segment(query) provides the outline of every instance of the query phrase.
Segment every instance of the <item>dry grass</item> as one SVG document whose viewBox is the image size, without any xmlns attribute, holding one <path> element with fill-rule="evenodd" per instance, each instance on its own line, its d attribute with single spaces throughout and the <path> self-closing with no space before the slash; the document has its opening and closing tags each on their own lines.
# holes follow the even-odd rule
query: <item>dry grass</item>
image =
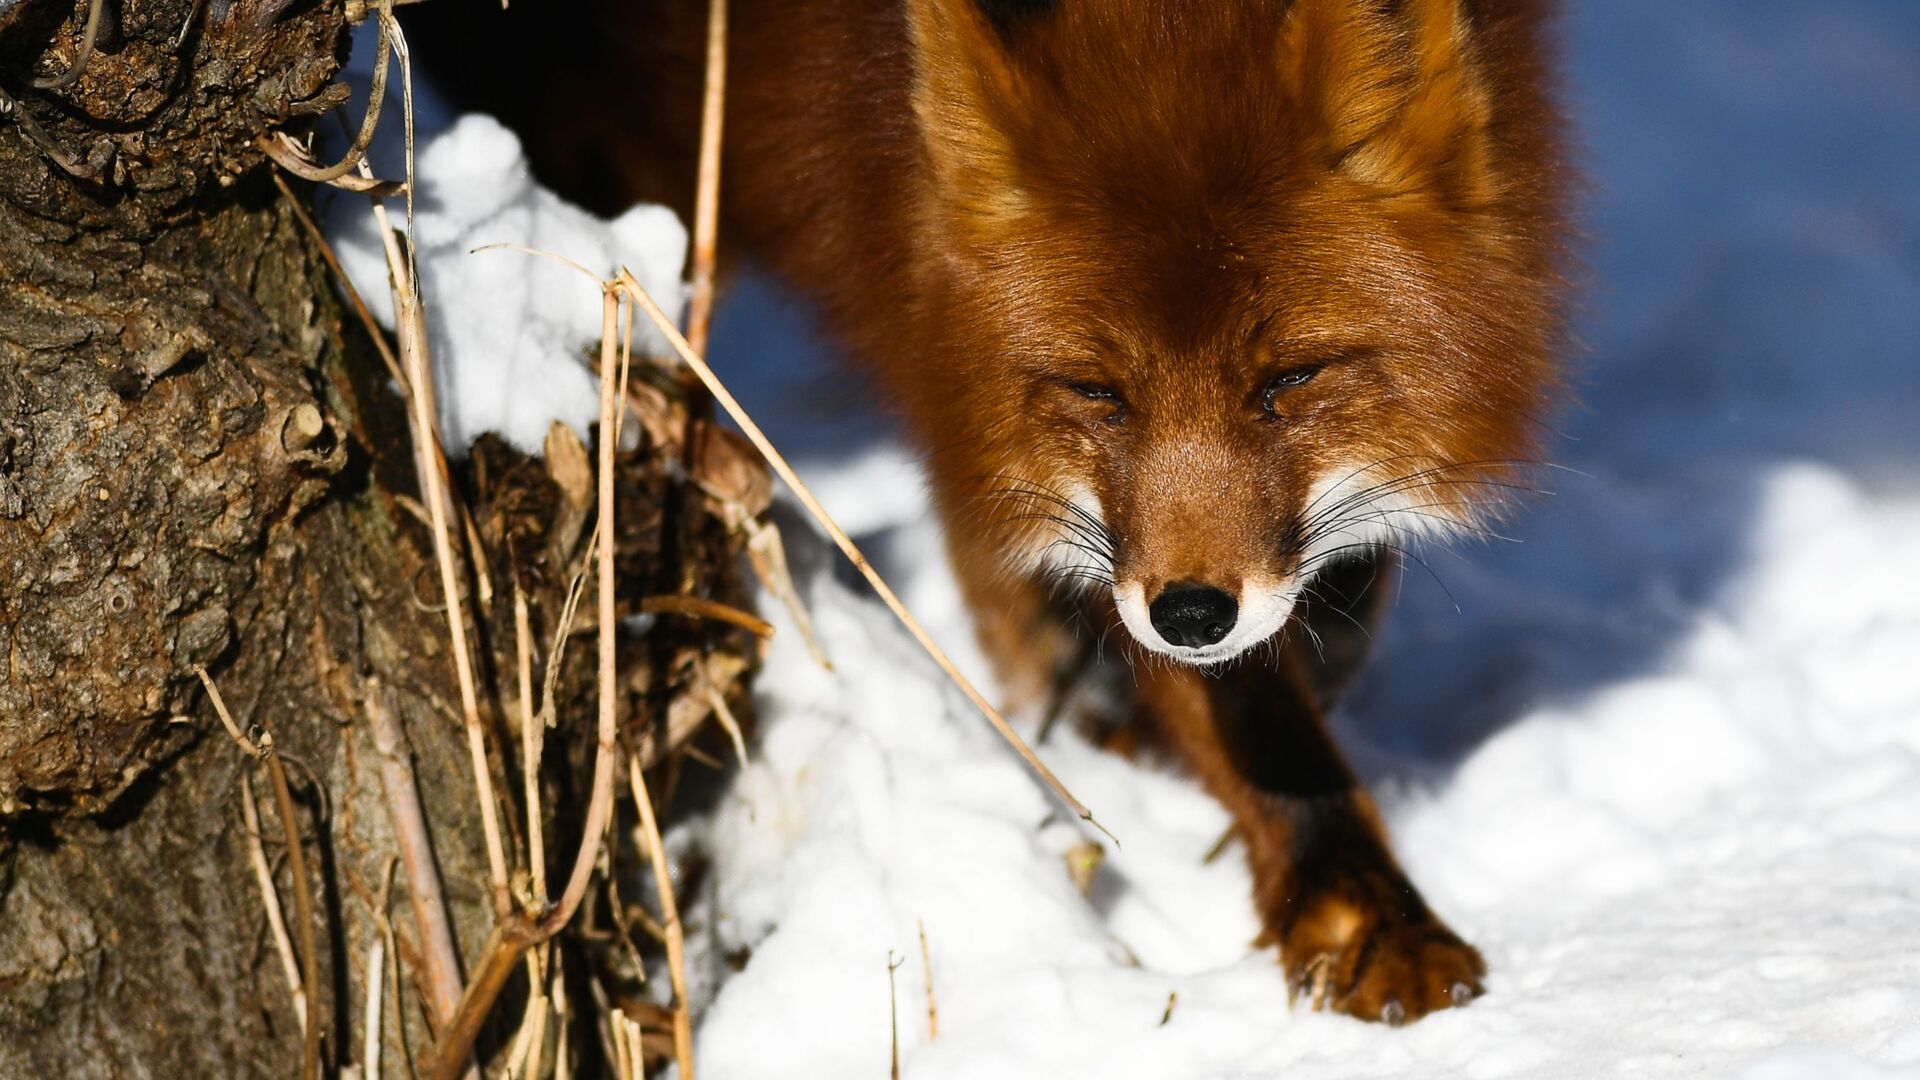
<svg viewBox="0 0 1920 1080">
<path fill-rule="evenodd" d="M 1009 725 L 998 709 L 963 675 L 875 569 L 846 532 L 833 519 L 765 434 L 630 271 L 623 268 L 618 279 L 681 358 L 760 452 L 770 466 L 924 650 L 1046 786 L 1083 821 L 1114 839 Z"/>
<path fill-rule="evenodd" d="M 923 970 L 928 1037 L 929 1042 L 937 1040 L 939 1032 L 938 1011 L 927 934 L 923 921 L 917 921 L 917 930 Z"/>
<path fill-rule="evenodd" d="M 673 996 L 673 1027 L 675 1054 L 681 1077 L 690 1080 L 694 1078 L 690 1013 L 686 995 L 684 934 L 673 889 L 673 879 L 668 865 L 664 844 L 638 758 L 628 757 L 630 784 L 655 882 L 666 946 L 670 984 Z"/>
<path fill-rule="evenodd" d="M 384 0 L 376 6 L 380 54 L 369 108 L 341 162 L 321 167 L 298 145 L 279 136 L 264 145 L 270 156 L 295 175 L 369 194 L 386 253 L 394 302 L 397 349 L 391 349 L 317 228 L 282 180 L 282 190 L 318 244 L 405 396 L 424 519 L 431 538 L 486 855 L 494 926 L 463 983 L 425 818 L 398 720 L 379 685 L 367 686 L 365 702 L 421 946 L 419 982 L 436 1037 L 421 1074 L 436 1078 L 476 1074 L 471 1049 L 506 984 L 523 971 L 529 991 L 502 1063 L 509 1076 L 570 1078 L 575 1067 L 565 1039 L 574 1012 L 552 937 L 574 922 L 607 850 L 621 753 L 616 706 L 621 692 L 615 596 L 616 450 L 626 413 L 633 411 L 659 446 L 679 451 L 689 467 L 696 450 L 697 403 L 662 408 L 630 384 L 630 335 L 641 312 L 661 330 L 690 374 L 689 392 L 712 394 L 924 649 L 1058 798 L 1095 829 L 1100 824 L 1018 737 L 993 705 L 963 677 L 703 361 L 713 306 L 727 26 L 726 0 L 711 3 L 688 323 L 683 337 L 629 272 L 602 282 L 597 460 L 571 481 L 549 453 L 556 483 L 577 485 L 580 509 L 593 502 L 594 518 L 536 688 L 529 598 L 513 575 L 513 680 L 518 709 L 481 699 L 465 583 L 484 613 L 495 603 L 480 533 L 454 488 L 438 432 L 432 365 L 411 237 L 413 182 L 412 88 L 406 41 Z M 540 770 L 546 730 L 555 725 L 555 684 L 591 566 L 596 642 L 593 764 L 580 835 L 555 897 L 549 892 Z M 646 770 L 693 734 L 663 716 L 640 742 L 625 747 L 627 783 L 655 889 L 671 993 L 672 1052 L 682 1080 L 695 1080 L 683 926 Z M 770 492 L 733 477 L 710 476 L 702 488 L 747 545 L 755 572 L 788 607 L 815 657 L 826 664 L 786 570 L 779 534 L 758 517 Z M 525 812 L 525 866 L 509 862 L 482 718 L 489 705 L 517 720 L 521 794 Z M 382 999 L 393 1005 L 392 1027 L 406 1048 L 398 1010 L 404 984 L 391 925 L 384 918 L 384 888 L 379 930 L 369 947 L 361 1066 L 366 1076 L 379 1076 Z M 397 184 L 376 179 L 365 161 L 392 58 L 400 62 L 406 130 L 406 180 Z M 652 1036 L 625 1009 L 604 1001 L 599 1032 L 618 1076 L 644 1076 Z M 765 639 L 773 628 L 759 617 L 704 597 L 669 595 L 643 598 L 641 613 L 724 622 Z M 691 689 L 745 762 L 747 747 L 717 675 L 700 663 Z M 297 976 L 284 926 L 276 937 L 304 1024 L 303 987 L 314 986 L 311 899 L 297 894 L 306 972 Z M 920 935 L 929 1039 L 940 1025 L 924 927 Z M 407 229 L 396 229 L 378 198 L 400 192 L 407 197 Z M 305 889 L 297 832 L 289 832 L 296 886 Z M 275 776 L 284 822 L 293 830 L 283 771 Z M 262 754 L 220 708 L 235 743 Z M 308 1025 L 309 1061 L 319 1031 Z M 269 910 L 278 906 L 265 879 Z"/>
<path fill-rule="evenodd" d="M 256 846 L 249 850 L 262 893 L 270 925 L 282 923 L 275 942 L 287 971 L 295 1012 L 303 1032 L 301 1076 L 306 1080 L 318 1078 L 320 1065 L 320 1025 L 310 1022 L 314 988 L 318 987 L 318 924 L 312 898 L 304 848 L 284 765 L 276 752 L 272 734 L 262 723 L 259 741 L 249 739 L 234 721 L 216 684 L 204 667 L 196 665 L 195 671 L 225 729 L 252 758 L 266 764 L 282 829 L 294 896 L 297 927 L 300 938 L 301 967 L 296 979 L 290 960 L 291 946 L 280 913 L 271 873 L 258 846 L 260 831 L 250 779 L 242 775 L 243 813 Z"/>
<path fill-rule="evenodd" d="M 265 854 L 261 822 L 250 776 L 243 773 L 241 779 L 241 803 L 243 819 L 248 838 L 249 863 L 262 898 L 270 936 L 281 963 L 297 1022 L 303 1034 L 308 1024 L 308 1003 L 299 963 L 288 934 L 271 867 Z"/>
</svg>

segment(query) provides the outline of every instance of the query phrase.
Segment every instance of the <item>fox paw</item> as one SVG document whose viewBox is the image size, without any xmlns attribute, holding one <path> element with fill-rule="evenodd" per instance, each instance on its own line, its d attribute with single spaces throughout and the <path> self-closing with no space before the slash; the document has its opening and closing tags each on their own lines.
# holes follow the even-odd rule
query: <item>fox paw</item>
<svg viewBox="0 0 1920 1080">
<path fill-rule="evenodd" d="M 1314 1011 L 1329 1009 L 1362 1019 L 1398 1026 L 1444 1008 L 1464 1006 L 1481 994 L 1486 967 L 1478 952 L 1430 914 L 1410 921 L 1390 921 L 1362 913 L 1340 901 L 1328 901 L 1305 910 L 1292 920 L 1281 950 L 1292 1002 L 1304 999 Z"/>
</svg>

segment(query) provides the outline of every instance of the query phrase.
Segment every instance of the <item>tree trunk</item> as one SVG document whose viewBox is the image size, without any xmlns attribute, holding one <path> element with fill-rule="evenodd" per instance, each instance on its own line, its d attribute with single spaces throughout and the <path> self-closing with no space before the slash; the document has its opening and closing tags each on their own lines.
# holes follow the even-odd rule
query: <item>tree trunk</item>
<svg viewBox="0 0 1920 1080">
<path fill-rule="evenodd" d="M 366 333 L 344 316 L 317 245 L 277 186 L 255 140 L 341 103 L 334 81 L 347 42 L 340 0 L 104 0 L 95 46 L 71 86 L 33 88 L 81 59 L 89 8 L 66 0 L 0 0 L 0 356 L 0 1076 L 286 1076 L 300 1071 L 302 1036 L 252 872 L 240 801 L 242 774 L 258 768 L 222 730 L 193 669 L 208 668 L 242 729 L 268 730 L 292 783 L 316 911 L 319 979 L 307 994 L 331 1071 L 358 1060 L 367 961 L 396 839 L 365 704 L 372 693 L 388 694 L 405 730 L 455 933 L 468 965 L 492 923 L 484 849 L 430 536 L 418 515 L 404 410 Z M 456 472 L 489 561 L 494 597 L 473 626 L 511 850 L 521 850 L 515 761 L 500 726 L 518 717 L 510 595 L 516 581 L 531 595 L 539 666 L 580 548 L 583 512 L 538 464 L 488 444 Z M 620 553 L 623 610 L 648 590 L 735 596 L 731 537 L 700 501 L 677 495 L 646 449 L 622 456 Z M 559 875 L 577 840 L 578 801 L 591 744 L 590 645 L 569 654 L 557 710 L 566 744 L 549 752 L 547 837 Z M 623 643 L 623 716 L 639 717 L 719 636 L 704 630 L 677 646 L 656 639 Z M 431 1037 L 418 1006 L 421 946 L 401 874 L 391 901 L 410 1053 L 423 1054 Z M 292 883 L 270 787 L 255 771 L 264 845 L 290 923 Z M 388 1053 L 403 1052 L 389 1020 Z"/>
</svg>

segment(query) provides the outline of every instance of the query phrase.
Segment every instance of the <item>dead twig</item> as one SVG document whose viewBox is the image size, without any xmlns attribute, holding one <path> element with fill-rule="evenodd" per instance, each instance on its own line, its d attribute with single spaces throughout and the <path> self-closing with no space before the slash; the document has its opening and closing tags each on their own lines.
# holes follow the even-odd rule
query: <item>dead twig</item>
<svg viewBox="0 0 1920 1080">
<path fill-rule="evenodd" d="M 746 534 L 749 562 L 761 584 L 775 595 L 787 610 L 815 662 L 824 670 L 833 671 L 833 666 L 819 642 L 810 615 L 796 591 L 787 562 L 782 537 L 777 527 L 765 520 L 743 519 L 736 526 Z"/>
<path fill-rule="evenodd" d="M 447 916 L 440 877 L 433 856 L 414 773 L 400 726 L 378 685 L 368 686 L 365 705 L 372 737 L 381 761 L 381 778 L 416 927 L 420 936 L 429 1011 L 437 1031 L 445 1028 L 459 1004 L 463 992 L 457 954 Z"/>
<path fill-rule="evenodd" d="M 889 949 L 887 960 L 887 972 L 889 988 L 889 1000 L 891 1033 L 890 1076 L 893 1080 L 899 1080 L 900 1074 L 899 1047 L 899 1031 L 897 1013 L 897 1002 L 895 980 L 895 973 L 905 961 L 904 957 L 897 959 Z"/>
<path fill-rule="evenodd" d="M 386 942 L 383 936 L 376 933 L 368 947 L 367 972 L 367 992 L 363 1017 L 362 1075 L 365 1080 L 380 1080 L 381 1070 L 382 1028 Z"/>
<path fill-rule="evenodd" d="M 746 746 L 741 726 L 726 701 L 724 695 L 708 674 L 703 663 L 699 674 L 700 690 L 715 718 L 727 735 L 740 765 L 744 768 L 748 763 Z"/>
<path fill-rule="evenodd" d="M 406 1030 L 401 989 L 405 984 L 402 966 L 402 950 L 389 916 L 392 869 L 397 859 L 389 862 L 387 887 L 383 888 L 376 917 L 377 927 L 386 946 L 389 968 L 388 978 L 395 990 L 388 998 L 388 1014 L 407 1077 L 412 1080 L 416 1077 L 412 1051 Z M 418 966 L 417 956 L 408 962 Z"/>
<path fill-rule="evenodd" d="M 539 784 L 544 732 L 533 702 L 530 616 L 527 598 L 516 576 L 513 582 L 513 596 L 515 625 L 517 690 L 520 697 L 521 715 L 523 796 L 526 806 L 526 828 L 532 905 L 537 909 L 546 904 L 546 859 Z"/>
<path fill-rule="evenodd" d="M 1223 854 L 1227 847 L 1237 834 L 1236 827 L 1228 826 L 1206 852 L 1201 860 L 1203 865 L 1211 865 Z"/>
<path fill-rule="evenodd" d="M 68 69 L 60 74 L 36 79 L 31 83 L 34 88 L 44 90 L 62 90 L 76 82 L 84 70 L 94 51 L 103 20 L 104 12 L 104 0 L 90 0 L 88 13 L 75 59 Z"/>
<path fill-rule="evenodd" d="M 919 644 L 1035 774 L 1076 816 L 1118 843 L 1111 834 L 1032 751 L 1000 713 L 958 669 L 873 567 L 845 531 L 839 527 L 784 458 L 752 419 L 629 270 L 622 268 L 619 280 L 650 317 L 678 355 L 698 377 L 815 519 Z"/>
<path fill-rule="evenodd" d="M 278 812 L 282 820 L 288 851 L 288 868 L 293 880 L 296 917 L 299 921 L 303 967 L 303 984 L 309 988 L 318 986 L 316 918 L 307 871 L 307 865 L 285 769 L 277 755 L 269 754 L 266 760 Z M 311 1022 L 306 1026 L 302 1062 L 302 1078 L 314 1080 L 319 1076 L 319 1023 Z"/>
<path fill-rule="evenodd" d="M 314 243 L 333 274 L 343 293 L 382 359 L 390 375 L 404 394 L 410 393 L 408 381 L 382 329 L 338 258 L 337 254 L 323 232 L 280 173 L 274 172 L 273 179 L 286 201 Z"/>
<path fill-rule="evenodd" d="M 380 890 L 374 901 L 373 913 L 375 924 L 374 941 L 369 947 L 367 1003 L 363 1017 L 363 1045 L 362 1056 L 363 1080 L 380 1080 L 384 1046 L 383 1025 L 388 954 L 395 952 L 393 930 L 387 916 L 398 859 L 389 855 L 383 871 Z M 393 983 L 396 1000 L 400 991 L 397 963 Z M 404 1046 L 404 1031 L 397 1033 Z M 396 1025 L 400 1022 L 396 1011 Z"/>
<path fill-rule="evenodd" d="M 214 707 L 217 716 L 229 735 L 244 752 L 256 759 L 265 757 L 269 750 L 264 746 L 253 742 L 241 730 L 227 708 L 216 686 L 203 665 L 195 665 L 193 669 L 205 688 Z"/>
<path fill-rule="evenodd" d="M 390 32 L 391 20 L 383 5 L 383 13 L 377 24 L 376 59 L 370 84 L 367 107 L 355 136 L 341 160 L 330 166 L 322 166 L 316 163 L 306 149 L 282 131 L 272 131 L 261 136 L 257 144 L 267 156 L 282 168 L 306 180 L 323 183 L 338 183 L 361 162 L 374 136 L 385 95 L 388 68 L 393 54 L 393 40 Z M 355 188 L 355 182 L 348 181 L 345 186 Z M 364 183 L 359 185 L 359 190 L 368 190 Z"/>
<path fill-rule="evenodd" d="M 923 921 L 917 920 L 918 936 L 923 968 L 929 1043 L 937 1039 L 939 1031 L 938 1017 L 934 985 L 931 967 L 927 934 Z"/>
<path fill-rule="evenodd" d="M 752 614 L 722 603 L 701 597 L 678 595 L 661 595 L 643 598 L 638 609 L 642 614 L 667 614 L 691 616 L 729 623 L 747 630 L 762 639 L 771 638 L 776 631 L 772 624 Z"/>
<path fill-rule="evenodd" d="M 525 1012 L 511 1046 L 505 1072 L 508 1077 L 530 1076 L 538 1072 L 544 1051 L 544 1036 L 549 1009 L 545 971 L 545 957 L 550 947 L 542 942 L 529 951 L 526 960 L 529 989 Z"/>
<path fill-rule="evenodd" d="M 400 357 L 408 376 L 410 412 L 416 467 L 432 524 L 431 534 L 446 610 L 447 622 L 489 865 L 489 885 L 496 914 L 504 916 L 511 908 L 504 848 L 479 709 L 477 691 L 448 522 L 450 502 L 445 478 L 424 316 L 410 258 L 403 257 L 383 206 L 376 203 L 373 208 L 387 249 Z"/>
<path fill-rule="evenodd" d="M 699 153 L 691 270 L 692 284 L 688 312 L 687 337 L 696 353 L 705 356 L 713 307 L 727 50 L 727 0 L 709 0 L 709 16 L 700 149 Z"/>
<path fill-rule="evenodd" d="M 614 607 L 614 465 L 616 412 L 615 359 L 618 291 L 610 285 L 603 290 L 600 423 L 597 488 L 599 687 L 597 744 L 585 828 L 560 901 L 542 922 L 548 933 L 555 932 L 569 920 L 585 894 L 601 836 L 611 816 L 614 757 L 616 749 L 616 649 Z"/>
<path fill-rule="evenodd" d="M 242 813 L 248 836 L 249 860 L 265 906 L 269 932 L 282 965 L 284 976 L 289 988 L 295 1014 L 303 1033 L 308 1023 L 307 999 L 297 958 L 289 936 L 273 879 L 272 869 L 265 855 L 260 821 L 250 776 L 243 772 L 241 779 Z"/>
<path fill-rule="evenodd" d="M 475 1041 L 495 1001 L 527 949 L 544 938 L 538 925 L 516 912 L 495 925 L 482 949 L 482 959 L 450 1020 L 439 1033 L 427 1069 L 429 1080 L 453 1080 L 465 1070 Z"/>
<path fill-rule="evenodd" d="M 549 985 L 549 996 L 553 1003 L 556 1029 L 558 1033 L 555 1046 L 554 1080 L 571 1080 L 571 1062 L 568 1042 L 566 1037 L 571 1016 L 571 1007 L 566 991 L 563 968 L 564 962 L 562 953 L 554 951 L 551 977 Z"/>
<path fill-rule="evenodd" d="M 101 170 L 93 163 L 76 158 L 64 150 L 34 119 L 21 104 L 0 87 L 0 118 L 12 117 L 29 140 L 48 160 L 73 177 L 90 182 L 100 179 Z"/>
<path fill-rule="evenodd" d="M 282 826 L 293 889 L 302 963 L 300 982 L 305 994 L 296 994 L 296 1001 L 305 996 L 305 1004 L 296 1006 L 297 1012 L 303 1013 L 302 1077 L 306 1080 L 315 1080 L 319 1075 L 319 1023 L 308 1022 L 313 1004 L 312 989 L 318 986 L 317 953 L 317 925 L 303 843 L 284 766 L 274 749 L 271 731 L 262 726 L 262 734 L 257 746 L 241 736 L 215 684 L 203 667 L 196 666 L 196 670 L 216 710 L 229 732 L 254 756 L 265 762 Z M 246 782 L 242 791 L 251 805 L 251 786 Z"/>
<path fill-rule="evenodd" d="M 695 1080 L 690 1018 L 685 979 L 684 935 L 661 834 L 638 758 L 629 754 L 629 786 L 639 814 L 661 910 L 662 926 L 665 933 L 670 984 L 674 1000 L 674 1042 L 680 1078 Z"/>
</svg>

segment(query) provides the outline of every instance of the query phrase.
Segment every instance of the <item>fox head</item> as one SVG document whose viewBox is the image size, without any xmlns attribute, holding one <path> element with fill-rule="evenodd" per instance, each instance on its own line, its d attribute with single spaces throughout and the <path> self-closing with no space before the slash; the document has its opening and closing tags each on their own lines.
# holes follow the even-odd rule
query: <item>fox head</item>
<svg viewBox="0 0 1920 1080">
<path fill-rule="evenodd" d="M 1366 546 L 1402 547 L 1414 536 L 1474 528 L 1528 459 L 1550 388 L 1558 325 L 1559 177 L 1531 21 L 1510 17 L 1525 0 L 908 0 L 918 138 L 927 168 L 914 198 L 921 246 L 942 264 L 934 305 L 945 335 L 913 380 L 947 514 L 1011 567 L 1110 593 L 1122 622 L 1144 648 L 1191 664 L 1221 663 L 1275 636 L 1319 567 Z"/>
</svg>

